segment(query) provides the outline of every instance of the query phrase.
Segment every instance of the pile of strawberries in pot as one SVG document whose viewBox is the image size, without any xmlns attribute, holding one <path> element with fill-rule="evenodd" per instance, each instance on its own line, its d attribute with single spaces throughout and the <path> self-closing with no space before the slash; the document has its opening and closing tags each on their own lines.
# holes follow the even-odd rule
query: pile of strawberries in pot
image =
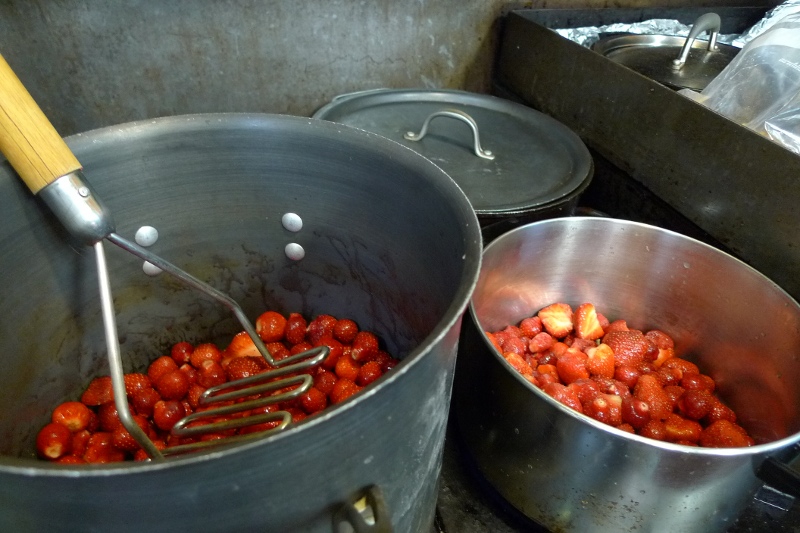
<svg viewBox="0 0 800 533">
<path fill-rule="evenodd" d="M 736 421 L 736 414 L 715 395 L 715 381 L 690 361 L 676 356 L 672 337 L 660 330 L 642 331 L 630 328 L 625 320 L 608 321 L 591 303 L 584 303 L 574 309 L 566 303 L 555 303 L 540 310 L 536 315 L 496 332 L 485 333 L 509 364 L 529 381 L 560 402 L 577 411 L 621 430 L 658 440 L 691 446 L 716 447 L 740 447 L 753 445 L 754 441 Z"/>
<path fill-rule="evenodd" d="M 127 397 L 135 421 L 160 449 L 188 443 L 193 439 L 210 440 L 238 434 L 268 431 L 278 425 L 277 420 L 248 426 L 224 433 L 212 433 L 193 438 L 177 437 L 169 431 L 184 416 L 210 408 L 197 403 L 200 395 L 208 388 L 272 369 L 246 332 L 239 332 L 223 350 L 210 343 L 192 345 L 187 342 L 180 342 L 171 347 L 170 354 L 159 357 L 150 363 L 146 373 L 127 373 L 124 378 Z M 293 313 L 287 318 L 275 311 L 267 311 L 256 320 L 256 331 L 276 361 L 324 345 L 328 346 L 331 352 L 319 366 L 304 371 L 313 376 L 313 386 L 299 397 L 233 415 L 240 416 L 285 410 L 292 414 L 292 422 L 297 422 L 349 397 L 370 384 L 394 367 L 398 361 L 381 348 L 376 334 L 360 330 L 354 321 L 321 314 L 309 322 L 300 314 Z M 63 402 L 53 410 L 50 421 L 37 434 L 36 449 L 39 457 L 62 464 L 107 463 L 130 459 L 143 460 L 148 457 L 121 423 L 114 401 L 111 378 L 104 376 L 93 379 L 78 401 Z"/>
</svg>

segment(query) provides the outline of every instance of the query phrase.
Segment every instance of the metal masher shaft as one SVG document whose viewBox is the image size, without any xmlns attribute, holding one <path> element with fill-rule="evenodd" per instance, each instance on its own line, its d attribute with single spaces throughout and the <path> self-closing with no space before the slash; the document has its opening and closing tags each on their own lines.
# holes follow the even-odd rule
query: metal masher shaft
<svg viewBox="0 0 800 533">
<path fill-rule="evenodd" d="M 101 307 L 107 350 L 107 355 L 115 403 L 120 420 L 125 428 L 152 459 L 163 459 L 163 456 L 153 442 L 138 425 L 134 420 L 129 407 L 124 379 L 124 372 L 120 353 L 120 349 L 110 282 L 102 239 L 93 245 L 95 251 L 100 293 Z"/>
</svg>

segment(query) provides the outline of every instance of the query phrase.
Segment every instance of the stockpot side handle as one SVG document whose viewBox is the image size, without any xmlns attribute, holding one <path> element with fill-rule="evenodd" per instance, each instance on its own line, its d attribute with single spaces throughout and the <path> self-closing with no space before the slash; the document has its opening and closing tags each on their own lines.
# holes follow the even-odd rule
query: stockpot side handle
<svg viewBox="0 0 800 533">
<path fill-rule="evenodd" d="M 457 109 L 445 109 L 445 110 L 434 112 L 426 118 L 419 133 L 415 133 L 410 131 L 404 134 L 404 139 L 415 142 L 422 140 L 427 134 L 431 122 L 434 118 L 441 117 L 449 117 L 463 122 L 469 126 L 473 134 L 473 152 L 479 157 L 489 160 L 493 160 L 496 156 L 489 150 L 483 149 L 480 142 L 478 126 L 475 120 L 467 113 Z"/>
<path fill-rule="evenodd" d="M 333 516 L 333 532 L 338 533 L 392 533 L 393 529 L 386 502 L 381 490 L 376 484 L 368 487 L 342 504 Z"/>
<path fill-rule="evenodd" d="M 796 498 L 800 498 L 800 472 L 779 460 L 773 457 L 767 457 L 761 464 L 757 472 L 757 477 L 766 484 L 775 489 Z"/>
<path fill-rule="evenodd" d="M 696 38 L 704 32 L 708 31 L 710 35 L 708 47 L 709 52 L 718 50 L 716 45 L 717 37 L 721 27 L 721 18 L 715 13 L 706 13 L 698 18 L 693 25 L 677 59 L 673 60 L 672 68 L 677 69 L 681 69 L 686 62 L 691 49 Z"/>
</svg>

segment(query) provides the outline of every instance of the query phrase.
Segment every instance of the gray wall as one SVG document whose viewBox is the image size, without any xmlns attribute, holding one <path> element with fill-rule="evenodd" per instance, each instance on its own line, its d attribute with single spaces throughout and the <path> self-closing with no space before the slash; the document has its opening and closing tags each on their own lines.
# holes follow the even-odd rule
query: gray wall
<svg viewBox="0 0 800 533">
<path fill-rule="evenodd" d="M 19 0 L 0 0 L 0 53 L 6 58 L 62 135 L 129 121 L 167 115 L 203 112 L 269 112 L 308 115 L 336 95 L 362 89 L 382 87 L 455 88 L 488 93 L 493 59 L 496 51 L 498 21 L 507 10 L 523 7 L 626 7 L 653 4 L 642 0 L 614 1 L 509 2 L 501 0 L 192 0 Z M 664 0 L 657 5 L 691 5 L 691 0 Z M 704 4 L 745 5 L 753 2 L 715 0 Z"/>
</svg>

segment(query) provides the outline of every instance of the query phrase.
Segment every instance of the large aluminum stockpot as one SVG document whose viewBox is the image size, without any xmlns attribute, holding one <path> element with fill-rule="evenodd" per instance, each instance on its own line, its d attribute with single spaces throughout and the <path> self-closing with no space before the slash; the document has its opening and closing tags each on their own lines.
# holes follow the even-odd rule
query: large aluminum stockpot
<svg viewBox="0 0 800 533">
<path fill-rule="evenodd" d="M 537 222 L 508 232 L 486 247 L 480 277 L 471 302 L 459 350 L 453 409 L 466 448 L 481 474 L 513 507 L 553 531 L 654 531 L 713 532 L 728 528 L 760 485 L 756 473 L 763 462 L 784 459 L 800 439 L 800 307 L 782 289 L 737 259 L 685 236 L 644 224 L 604 218 L 574 217 Z M 558 403 L 519 375 L 495 350 L 482 332 L 502 329 L 554 302 L 592 303 L 611 320 L 625 318 L 631 328 L 664 330 L 676 339 L 676 352 L 695 362 L 716 380 L 720 397 L 738 413 L 740 423 L 761 443 L 753 447 L 724 449 L 696 448 L 651 440 L 607 426 Z"/>
<path fill-rule="evenodd" d="M 298 117 L 259 115 L 195 115 L 128 124 L 70 137 L 68 143 L 85 167 L 86 176 L 114 214 L 119 234 L 131 237 L 140 226 L 153 225 L 160 234 L 153 251 L 234 297 L 251 317 L 267 309 L 348 317 L 378 334 L 403 362 L 377 383 L 327 412 L 276 435 L 230 449 L 157 462 L 88 467 L 62 467 L 33 459 L 33 438 L 57 402 L 76 397 L 92 377 L 107 372 L 96 272 L 91 251 L 73 243 L 39 200 L 31 196 L 5 162 L 0 168 L 3 208 L 0 212 L 0 297 L 6 310 L 0 324 L 4 368 L 0 382 L 0 531 L 332 531 L 339 518 L 356 513 L 349 503 L 366 495 L 383 531 L 418 532 L 431 527 L 462 314 L 476 282 L 482 253 L 479 223 L 465 195 L 443 171 L 418 154 L 384 138 L 339 124 Z M 142 263 L 123 251 L 107 251 L 126 371 L 140 370 L 175 341 L 227 340 L 241 328 L 226 309 L 163 275 L 152 279 L 142 273 Z M 305 223 L 295 234 L 282 228 L 281 215 L 296 212 Z M 288 260 L 283 248 L 292 241 L 305 247 L 304 259 Z"/>
</svg>

